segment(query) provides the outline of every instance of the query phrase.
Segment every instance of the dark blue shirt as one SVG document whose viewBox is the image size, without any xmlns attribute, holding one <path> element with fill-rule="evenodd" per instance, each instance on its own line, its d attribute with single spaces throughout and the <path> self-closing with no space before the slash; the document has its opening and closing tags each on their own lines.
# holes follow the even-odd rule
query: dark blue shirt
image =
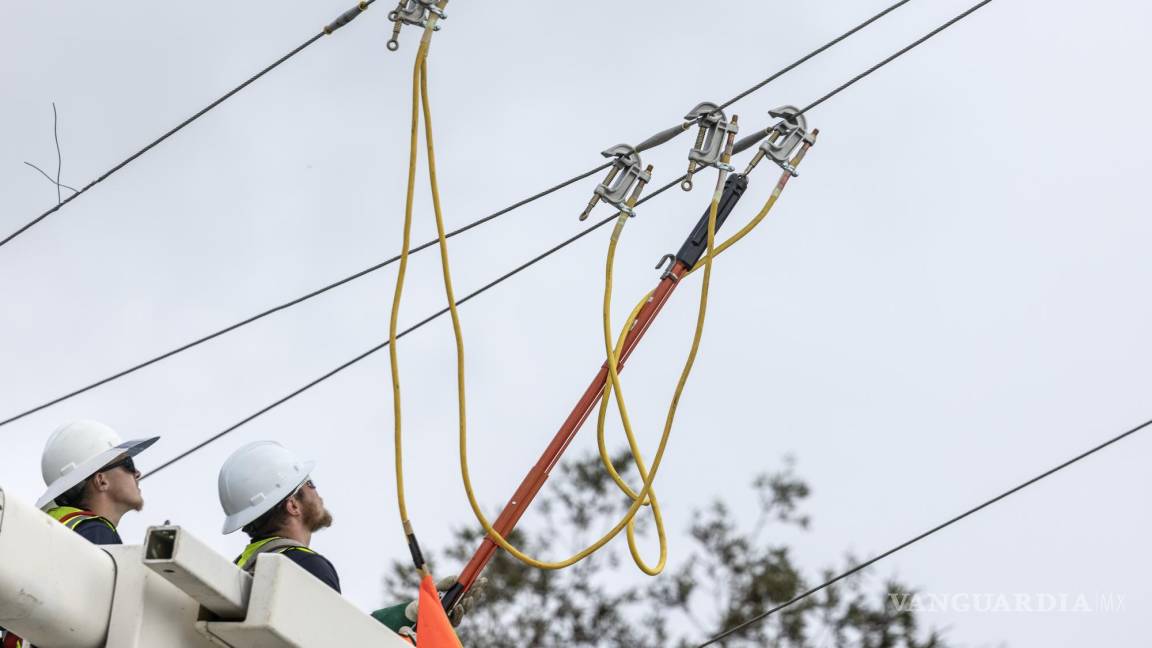
<svg viewBox="0 0 1152 648">
<path fill-rule="evenodd" d="M 338 574 L 330 561 L 321 555 L 312 551 L 290 548 L 282 552 L 285 556 L 336 591 L 341 592 Z"/>
<path fill-rule="evenodd" d="M 75 527 L 74 531 L 78 534 L 96 545 L 119 545 L 123 544 L 118 532 L 101 519 L 93 519 L 82 522 Z"/>
</svg>

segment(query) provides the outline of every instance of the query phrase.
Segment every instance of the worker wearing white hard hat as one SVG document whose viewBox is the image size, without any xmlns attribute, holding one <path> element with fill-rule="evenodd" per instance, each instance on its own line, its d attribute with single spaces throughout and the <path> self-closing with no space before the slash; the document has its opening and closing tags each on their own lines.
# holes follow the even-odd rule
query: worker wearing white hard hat
<svg viewBox="0 0 1152 648">
<path fill-rule="evenodd" d="M 273 441 L 257 441 L 239 448 L 224 463 L 218 476 L 218 495 L 226 517 L 222 532 L 228 534 L 243 529 L 252 541 L 235 561 L 238 566 L 250 572 L 254 570 L 257 556 L 262 553 L 281 553 L 336 590 L 340 591 L 339 577 L 331 562 L 310 548 L 312 534 L 331 525 L 332 518 L 310 477 L 316 462 L 302 460 L 282 445 Z"/>
<path fill-rule="evenodd" d="M 265 553 L 282 554 L 339 592 L 339 578 L 333 563 L 309 547 L 313 533 L 330 526 L 333 520 L 311 477 L 316 462 L 301 459 L 279 443 L 272 441 L 256 441 L 239 448 L 226 460 L 219 473 L 218 492 L 225 517 L 222 533 L 229 534 L 241 529 L 250 537 L 250 543 L 234 562 L 247 571 L 254 573 L 258 555 Z M 397 632 L 416 620 L 416 602 L 404 602 L 373 612 L 372 616 Z M 483 582 L 479 582 L 458 605 L 452 620 L 457 624 L 462 614 L 483 592 Z M 444 589 L 454 583 L 454 578 L 437 585 Z"/>
<path fill-rule="evenodd" d="M 49 437 L 41 458 L 42 475 L 47 488 L 36 504 L 49 515 L 91 542 L 98 545 L 123 544 L 116 528 L 123 515 L 131 510 L 142 510 L 143 500 L 138 482 L 140 475 L 135 466 L 133 457 L 153 444 L 159 437 L 124 441 L 111 427 L 95 421 L 79 420 L 59 426 Z M 31 648 L 24 640 L 0 627 L 0 644 L 5 648 Z"/>
<path fill-rule="evenodd" d="M 154 437 L 124 441 L 111 427 L 95 421 L 81 420 L 65 424 L 56 429 L 48 439 L 41 460 L 42 474 L 47 488 L 36 504 L 51 516 L 96 544 L 122 544 L 116 528 L 125 512 L 142 510 L 143 500 L 139 485 L 140 472 L 135 467 L 133 457 L 152 445 L 160 437 Z"/>
</svg>

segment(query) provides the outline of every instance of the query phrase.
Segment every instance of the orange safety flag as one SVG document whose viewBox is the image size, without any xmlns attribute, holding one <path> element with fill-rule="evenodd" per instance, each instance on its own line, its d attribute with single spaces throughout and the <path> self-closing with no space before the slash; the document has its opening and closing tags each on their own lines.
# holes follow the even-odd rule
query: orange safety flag
<svg viewBox="0 0 1152 648">
<path fill-rule="evenodd" d="M 431 576 L 427 574 L 423 578 L 420 587 L 417 626 L 417 640 L 420 648 L 463 648 L 442 606 L 436 586 Z"/>
</svg>

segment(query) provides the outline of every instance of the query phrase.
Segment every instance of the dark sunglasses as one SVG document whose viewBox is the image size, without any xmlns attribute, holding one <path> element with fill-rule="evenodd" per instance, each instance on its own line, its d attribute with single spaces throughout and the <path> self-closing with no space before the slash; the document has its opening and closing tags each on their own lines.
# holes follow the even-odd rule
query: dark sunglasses
<svg viewBox="0 0 1152 648">
<path fill-rule="evenodd" d="M 131 474 L 135 474 L 137 470 L 132 457 L 129 456 L 117 462 L 107 465 L 98 472 L 104 472 L 113 470 L 118 468 L 122 468 Z"/>
<path fill-rule="evenodd" d="M 299 495 L 303 488 L 307 486 L 307 487 L 315 491 L 316 487 L 313 481 L 310 479 L 302 483 L 288 496 L 291 497 L 295 497 Z"/>
</svg>

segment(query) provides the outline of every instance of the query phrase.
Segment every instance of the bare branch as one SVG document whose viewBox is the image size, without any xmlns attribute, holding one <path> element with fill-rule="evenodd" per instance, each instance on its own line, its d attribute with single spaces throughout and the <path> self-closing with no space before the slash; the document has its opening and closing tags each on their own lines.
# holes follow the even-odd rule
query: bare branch
<svg viewBox="0 0 1152 648">
<path fill-rule="evenodd" d="M 74 193 L 80 193 L 77 189 L 61 183 L 62 161 L 62 154 L 60 144 L 58 129 L 58 115 L 55 102 L 52 102 L 53 112 L 53 122 L 54 138 L 57 155 L 57 167 L 55 180 L 43 169 L 27 161 L 23 162 L 29 166 L 40 172 L 47 180 L 55 185 L 57 194 L 58 205 L 62 203 L 61 188 L 65 188 L 70 190 Z"/>
<path fill-rule="evenodd" d="M 49 182 L 53 182 L 55 185 L 55 181 L 44 171 L 39 167 L 29 162 L 26 161 L 23 163 L 40 172 Z M 70 190 L 74 192 L 74 193 L 78 193 L 78 190 L 68 185 L 64 184 L 60 184 L 59 186 Z"/>
</svg>

